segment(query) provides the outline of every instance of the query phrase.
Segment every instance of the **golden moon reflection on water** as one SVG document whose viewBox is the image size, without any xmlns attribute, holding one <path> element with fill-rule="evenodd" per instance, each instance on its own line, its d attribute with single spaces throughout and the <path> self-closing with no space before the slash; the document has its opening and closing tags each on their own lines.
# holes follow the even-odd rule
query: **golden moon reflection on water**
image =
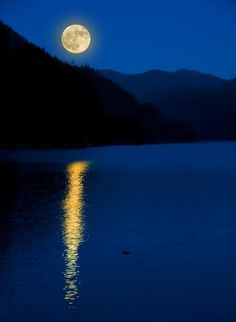
<svg viewBox="0 0 236 322">
<path fill-rule="evenodd" d="M 77 24 L 73 25 L 71 25 L 66 28 L 63 32 L 61 37 L 61 41 L 64 48 L 69 52 L 73 54 L 79 54 L 84 52 L 89 48 L 91 41 L 91 36 L 87 28 L 81 25 Z"/>
<path fill-rule="evenodd" d="M 78 282 L 79 270 L 79 247 L 83 241 L 84 227 L 83 211 L 84 209 L 84 178 L 89 166 L 89 162 L 76 162 L 68 165 L 67 172 L 68 183 L 66 196 L 63 202 L 64 215 L 63 232 L 63 238 L 65 246 L 65 270 L 64 274 L 65 280 L 65 299 L 69 304 L 69 306 L 73 306 L 75 301 L 79 296 Z"/>
</svg>

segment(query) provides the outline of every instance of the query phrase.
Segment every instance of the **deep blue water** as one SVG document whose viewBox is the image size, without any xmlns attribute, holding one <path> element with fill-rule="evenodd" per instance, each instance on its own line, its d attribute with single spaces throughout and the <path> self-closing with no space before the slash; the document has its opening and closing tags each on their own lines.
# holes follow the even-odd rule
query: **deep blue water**
<svg viewBox="0 0 236 322">
<path fill-rule="evenodd" d="M 1 179 L 0 214 L 0 321 L 35 321 L 126 322 L 130 321 L 141 322 L 236 322 L 236 143 L 208 143 L 204 144 L 170 145 L 135 147 L 109 147 L 78 150 L 6 150 L 1 152 L 1 158 L 4 162 Z"/>
</svg>

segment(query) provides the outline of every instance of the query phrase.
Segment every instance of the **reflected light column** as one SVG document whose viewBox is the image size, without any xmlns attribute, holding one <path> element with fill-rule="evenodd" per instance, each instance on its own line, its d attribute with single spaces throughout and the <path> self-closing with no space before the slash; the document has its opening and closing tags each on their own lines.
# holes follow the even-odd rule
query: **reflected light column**
<svg viewBox="0 0 236 322">
<path fill-rule="evenodd" d="M 78 249 L 80 245 L 83 241 L 83 225 L 84 227 L 83 219 L 84 197 L 84 185 L 83 181 L 84 177 L 89 165 L 88 162 L 76 162 L 69 165 L 67 169 L 67 173 L 68 183 L 67 192 L 63 204 L 64 213 L 63 232 L 63 238 L 65 246 L 65 270 L 64 274 L 65 278 L 65 300 L 68 301 L 69 305 L 72 305 L 79 296 L 78 291 L 77 278 L 79 273 L 78 266 L 78 260 L 79 256 Z"/>
</svg>

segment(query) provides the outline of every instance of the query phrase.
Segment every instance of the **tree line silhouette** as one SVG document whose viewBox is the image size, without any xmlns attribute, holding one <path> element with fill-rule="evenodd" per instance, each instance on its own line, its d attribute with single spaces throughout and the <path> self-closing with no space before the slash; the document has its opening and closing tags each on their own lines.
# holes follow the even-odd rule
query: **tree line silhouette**
<svg viewBox="0 0 236 322">
<path fill-rule="evenodd" d="M 116 144 L 137 144 L 167 142 L 188 141 L 195 140 L 194 132 L 182 123 L 166 124 L 161 119 L 159 112 L 151 105 L 140 105 L 132 95 L 88 66 L 78 67 L 62 62 L 48 54 L 43 50 L 30 43 L 1 22 L 0 24 L 0 44 L 1 96 L 0 141 L 1 146 L 82 146 Z"/>
</svg>

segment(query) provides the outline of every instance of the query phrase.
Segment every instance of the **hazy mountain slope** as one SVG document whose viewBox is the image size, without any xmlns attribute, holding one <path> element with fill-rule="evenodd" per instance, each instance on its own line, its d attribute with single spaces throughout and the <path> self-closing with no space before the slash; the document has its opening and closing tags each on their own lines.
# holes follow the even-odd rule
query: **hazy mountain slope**
<svg viewBox="0 0 236 322">
<path fill-rule="evenodd" d="M 230 89 L 232 90 L 236 90 L 236 78 L 225 82 L 224 84 L 224 88 L 230 90 Z"/>
<path fill-rule="evenodd" d="M 206 90 L 189 92 L 169 93 L 169 95 L 156 95 L 156 103 L 160 108 L 165 119 L 178 119 L 192 127 L 200 140 L 217 140 L 236 139 L 236 90 L 227 90 L 219 89 L 217 90 Z"/>
<path fill-rule="evenodd" d="M 111 70 L 100 70 L 101 74 L 112 80 L 121 86 L 135 95 L 141 102 L 146 101 L 147 97 L 153 93 L 160 93 L 168 91 L 179 91 L 197 89 L 212 89 L 221 87 L 224 82 L 224 80 L 214 76 L 193 71 L 185 70 L 181 70 L 174 72 L 166 72 L 158 70 L 152 70 L 144 73 L 131 75 L 119 73 Z"/>
<path fill-rule="evenodd" d="M 174 120 L 179 120 L 193 129 L 198 139 L 203 140 L 215 140 L 236 139 L 236 80 L 227 81 L 213 76 L 185 70 L 181 70 L 173 73 L 169 73 L 157 71 L 153 71 L 137 75 L 125 75 L 110 71 L 101 72 L 105 75 L 136 94 L 138 99 L 142 102 L 149 102 L 159 110 L 163 119 L 167 121 Z"/>
</svg>

